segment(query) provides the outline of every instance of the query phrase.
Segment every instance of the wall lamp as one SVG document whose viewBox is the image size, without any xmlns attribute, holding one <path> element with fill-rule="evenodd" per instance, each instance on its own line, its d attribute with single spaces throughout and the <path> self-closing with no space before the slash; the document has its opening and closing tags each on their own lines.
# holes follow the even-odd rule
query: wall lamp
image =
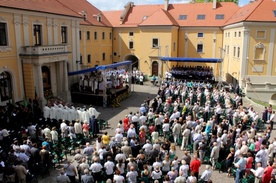
<svg viewBox="0 0 276 183">
<path fill-rule="evenodd" d="M 82 63 L 83 65 L 82 61 L 76 61 L 76 63 L 81 65 Z"/>
</svg>

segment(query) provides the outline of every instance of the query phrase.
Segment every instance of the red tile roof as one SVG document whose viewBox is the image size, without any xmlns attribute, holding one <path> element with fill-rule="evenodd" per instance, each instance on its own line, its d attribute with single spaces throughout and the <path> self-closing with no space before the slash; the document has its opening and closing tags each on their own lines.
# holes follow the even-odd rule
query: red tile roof
<svg viewBox="0 0 276 183">
<path fill-rule="evenodd" d="M 76 12 L 80 15 L 81 15 L 81 12 L 84 11 L 86 12 L 86 20 L 81 21 L 80 24 L 86 25 L 105 26 L 111 26 L 111 25 L 107 19 L 101 12 L 101 11 L 91 4 L 86 0 L 57 0 L 72 10 Z M 101 16 L 101 21 L 98 21 L 97 19 L 97 15 L 100 14 Z"/>
<path fill-rule="evenodd" d="M 180 4 L 171 4 L 168 11 L 175 19 L 179 25 L 180 26 L 223 26 L 226 21 L 232 16 L 233 12 L 236 12 L 239 8 L 239 6 L 234 3 L 230 2 L 227 2 L 217 3 L 217 8 L 213 10 L 213 3 L 211 2 L 207 2 L 205 3 L 198 3 L 190 4 L 192 3 Z M 179 15 L 186 15 L 188 19 L 184 20 L 179 20 Z M 198 20 L 197 17 L 199 15 L 205 15 L 205 19 L 203 20 Z M 216 15 L 224 15 L 224 19 L 216 19 Z"/>
<path fill-rule="evenodd" d="M 266 22 L 275 22 L 276 20 L 273 10 L 276 10 L 276 2 L 272 0 L 258 0 L 242 7 L 227 21 L 226 25 L 232 24 L 245 21 L 249 21 Z"/>
<path fill-rule="evenodd" d="M 175 25 L 177 26 L 178 24 L 170 14 L 166 11 L 162 9 L 158 9 L 158 10 L 148 17 L 138 25 L 141 26 L 156 26 L 161 25 L 159 26 L 165 25 L 169 26 L 170 25 Z M 160 21 L 161 20 L 163 21 Z"/>
<path fill-rule="evenodd" d="M 134 5 L 129 11 L 126 18 L 122 25 L 120 25 L 120 16 L 124 11 L 109 11 L 103 12 L 110 22 L 114 27 L 133 27 L 140 26 L 163 25 L 168 25 L 191 26 L 223 26 L 228 19 L 239 9 L 239 6 L 234 3 L 230 2 L 223 2 L 221 3 L 217 3 L 217 8 L 213 10 L 213 3 L 200 3 L 170 4 L 167 12 L 164 9 L 164 4 L 148 5 Z M 205 14 L 205 20 L 197 20 L 197 14 Z M 218 20 L 215 18 L 217 14 L 224 14 L 224 19 L 220 19 Z M 187 15 L 187 20 L 179 20 L 179 15 Z M 143 20 L 146 15 L 148 17 Z"/>
<path fill-rule="evenodd" d="M 71 16 L 76 17 L 80 17 L 80 15 L 74 11 L 70 9 L 65 5 L 56 0 L 0 0 L 0 7 L 4 7 L 11 8 L 26 10 L 31 11 L 43 12 L 61 15 Z"/>
</svg>

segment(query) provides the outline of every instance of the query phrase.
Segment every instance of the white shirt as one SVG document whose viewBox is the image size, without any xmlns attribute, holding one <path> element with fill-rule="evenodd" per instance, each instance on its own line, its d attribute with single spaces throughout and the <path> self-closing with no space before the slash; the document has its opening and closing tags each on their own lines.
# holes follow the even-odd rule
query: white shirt
<svg viewBox="0 0 276 183">
<path fill-rule="evenodd" d="M 123 183 L 124 179 L 124 177 L 120 175 L 114 175 L 114 179 L 115 183 Z"/>
<path fill-rule="evenodd" d="M 105 170 L 106 168 L 106 174 L 109 175 L 113 174 L 114 171 L 113 170 L 115 165 L 112 161 L 107 161 L 104 165 Z"/>
<path fill-rule="evenodd" d="M 259 167 L 255 170 L 251 169 L 251 170 L 256 177 L 261 178 L 262 178 L 262 177 L 264 173 L 264 168 L 263 167 Z"/>
<path fill-rule="evenodd" d="M 96 173 L 100 172 L 102 168 L 103 168 L 101 164 L 97 162 L 96 162 L 92 164 L 89 169 L 94 173 Z"/>
<path fill-rule="evenodd" d="M 164 133 L 165 132 L 168 132 L 170 129 L 170 124 L 168 123 L 164 123 L 162 128 L 163 128 Z"/>
<path fill-rule="evenodd" d="M 143 147 L 142 149 L 146 150 L 144 151 L 146 152 L 150 152 L 150 149 L 151 151 L 153 147 L 152 144 L 146 143 Z"/>
</svg>

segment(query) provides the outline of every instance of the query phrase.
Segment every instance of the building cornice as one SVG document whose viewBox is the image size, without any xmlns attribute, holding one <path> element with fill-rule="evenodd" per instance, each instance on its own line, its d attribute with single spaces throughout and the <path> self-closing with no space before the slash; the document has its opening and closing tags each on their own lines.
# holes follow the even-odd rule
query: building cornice
<svg viewBox="0 0 276 183">
<path fill-rule="evenodd" d="M 80 19 L 81 21 L 82 17 L 78 17 L 74 16 L 66 15 L 55 14 L 50 12 L 41 12 L 29 10 L 25 10 L 9 8 L 0 7 L 0 12 L 8 13 L 19 14 L 17 15 L 21 14 L 30 16 L 34 16 L 45 17 L 51 18 L 66 19 L 70 20 L 74 19 L 79 21 Z"/>
</svg>

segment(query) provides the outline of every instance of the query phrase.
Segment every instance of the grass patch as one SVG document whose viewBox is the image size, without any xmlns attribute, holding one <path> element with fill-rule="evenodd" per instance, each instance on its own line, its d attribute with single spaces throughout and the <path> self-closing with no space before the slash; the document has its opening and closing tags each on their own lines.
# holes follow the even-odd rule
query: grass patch
<svg viewBox="0 0 276 183">
<path fill-rule="evenodd" d="M 269 103 L 267 102 L 262 102 L 262 101 L 250 98 L 250 100 L 251 100 L 256 103 L 260 105 L 268 107 L 269 105 Z M 276 106 L 273 106 L 272 104 L 272 108 L 276 110 Z"/>
</svg>

